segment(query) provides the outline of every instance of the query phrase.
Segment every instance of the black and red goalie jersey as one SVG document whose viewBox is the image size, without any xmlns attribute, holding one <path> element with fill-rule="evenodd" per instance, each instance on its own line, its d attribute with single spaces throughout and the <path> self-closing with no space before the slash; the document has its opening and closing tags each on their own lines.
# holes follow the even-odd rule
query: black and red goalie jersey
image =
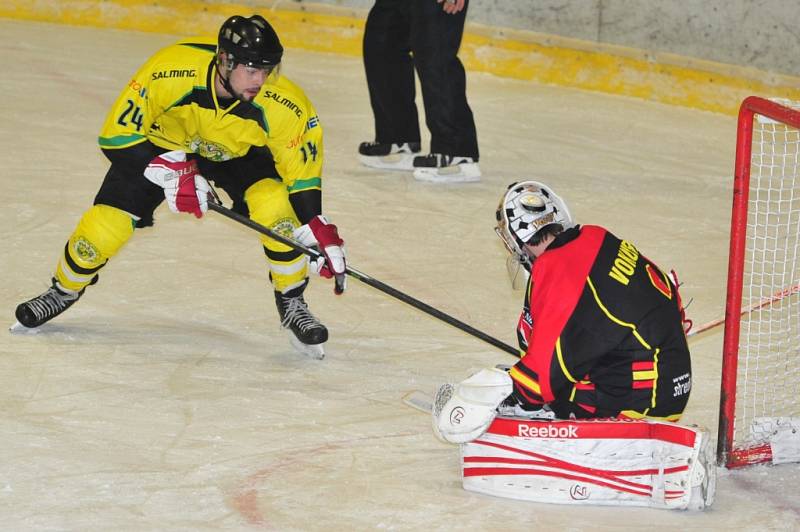
<svg viewBox="0 0 800 532">
<path fill-rule="evenodd" d="M 685 408 L 691 388 L 690 355 L 682 321 L 682 307 L 676 286 L 668 276 L 639 252 L 632 243 L 619 239 L 601 226 L 575 226 L 561 233 L 534 262 L 521 324 L 527 323 L 527 345 L 524 357 L 509 371 L 515 386 L 514 394 L 523 404 L 536 405 L 547 403 L 560 418 L 589 418 L 622 417 L 677 421 Z"/>
</svg>

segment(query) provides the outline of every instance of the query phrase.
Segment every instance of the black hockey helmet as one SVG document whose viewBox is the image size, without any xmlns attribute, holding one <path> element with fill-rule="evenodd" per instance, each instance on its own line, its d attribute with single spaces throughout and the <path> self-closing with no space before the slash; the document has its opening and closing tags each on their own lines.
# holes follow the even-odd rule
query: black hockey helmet
<svg viewBox="0 0 800 532">
<path fill-rule="evenodd" d="M 219 50 L 226 52 L 235 63 L 251 67 L 262 68 L 276 67 L 281 61 L 283 48 L 275 31 L 267 21 L 259 15 L 254 15 L 248 18 L 236 15 L 227 19 L 220 28 L 218 39 L 218 46 Z"/>
</svg>

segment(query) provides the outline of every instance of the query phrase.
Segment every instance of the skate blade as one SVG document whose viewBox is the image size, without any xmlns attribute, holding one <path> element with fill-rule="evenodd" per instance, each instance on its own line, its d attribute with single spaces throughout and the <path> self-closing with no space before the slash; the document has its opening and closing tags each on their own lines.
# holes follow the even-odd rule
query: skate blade
<svg viewBox="0 0 800 532">
<path fill-rule="evenodd" d="M 325 357 L 324 344 L 303 344 L 291 331 L 287 331 L 291 345 L 299 352 L 313 359 L 321 360 Z"/>
<path fill-rule="evenodd" d="M 9 327 L 9 331 L 13 334 L 28 334 L 26 335 L 38 334 L 41 330 L 38 328 L 30 328 L 26 327 L 17 321 Z"/>
<path fill-rule="evenodd" d="M 416 154 L 402 153 L 397 153 L 381 157 L 373 156 L 368 156 L 358 155 L 359 161 L 365 166 L 373 168 L 386 170 L 409 171 L 413 170 L 413 160 Z"/>
<path fill-rule="evenodd" d="M 413 175 L 416 180 L 428 182 L 443 183 L 452 183 L 479 182 L 481 178 L 481 173 L 477 163 L 464 163 L 462 164 L 440 168 L 419 168 L 415 169 Z"/>
</svg>

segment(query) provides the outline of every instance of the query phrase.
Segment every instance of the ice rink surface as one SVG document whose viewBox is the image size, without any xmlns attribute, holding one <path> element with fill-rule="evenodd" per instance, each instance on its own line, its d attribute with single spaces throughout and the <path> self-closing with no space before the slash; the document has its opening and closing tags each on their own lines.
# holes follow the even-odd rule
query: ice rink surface
<svg viewBox="0 0 800 532">
<path fill-rule="evenodd" d="M 515 360 L 489 345 L 352 279 L 344 296 L 334 296 L 331 283 L 315 279 L 307 293 L 311 308 L 332 331 L 325 361 L 310 360 L 294 352 L 280 326 L 256 233 L 210 212 L 203 220 L 171 214 L 162 204 L 154 228 L 139 230 L 77 305 L 33 335 L 0 334 L 0 527 L 4 530 L 739 530 L 800 530 L 799 467 L 792 465 L 719 473 L 716 504 L 703 514 L 646 509 L 540 505 L 477 495 L 461 489 L 457 449 L 433 438 L 428 417 L 401 404 L 401 397 L 413 388 L 431 392 L 442 382 L 461 380 L 480 368 Z M 324 209 L 344 237 L 351 266 L 511 344 L 523 294 L 511 290 L 505 270 L 505 251 L 493 231 L 495 206 L 509 182 L 531 178 L 546 182 L 565 198 L 578 222 L 604 225 L 667 269 L 677 269 L 690 316 L 699 325 L 723 315 L 735 136 L 735 118 L 638 100 L 470 74 L 468 92 L 479 134 L 483 180 L 478 184 L 441 186 L 416 182 L 409 174 L 370 171 L 356 162 L 356 144 L 374 136 L 362 65 L 358 58 L 287 50 L 282 73 L 300 83 L 315 104 L 325 129 Z M 108 108 L 142 62 L 176 37 L 0 20 L 0 43 L 5 66 L 0 82 L 0 140 L 4 149 L 0 301 L 10 326 L 15 305 L 45 290 L 64 243 L 99 187 L 107 165 L 95 141 Z M 722 330 L 692 339 L 694 386 L 684 422 L 705 425 L 716 433 Z"/>
</svg>

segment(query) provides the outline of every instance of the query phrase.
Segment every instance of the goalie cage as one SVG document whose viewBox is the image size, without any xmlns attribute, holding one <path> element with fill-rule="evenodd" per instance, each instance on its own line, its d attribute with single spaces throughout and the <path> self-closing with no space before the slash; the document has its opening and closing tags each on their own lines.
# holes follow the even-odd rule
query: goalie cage
<svg viewBox="0 0 800 532">
<path fill-rule="evenodd" d="M 717 456 L 717 464 L 732 468 L 766 462 L 776 463 L 800 460 L 800 417 L 797 382 L 800 375 L 800 271 L 800 110 L 800 104 L 751 96 L 744 100 L 739 111 L 731 225 Z"/>
</svg>

